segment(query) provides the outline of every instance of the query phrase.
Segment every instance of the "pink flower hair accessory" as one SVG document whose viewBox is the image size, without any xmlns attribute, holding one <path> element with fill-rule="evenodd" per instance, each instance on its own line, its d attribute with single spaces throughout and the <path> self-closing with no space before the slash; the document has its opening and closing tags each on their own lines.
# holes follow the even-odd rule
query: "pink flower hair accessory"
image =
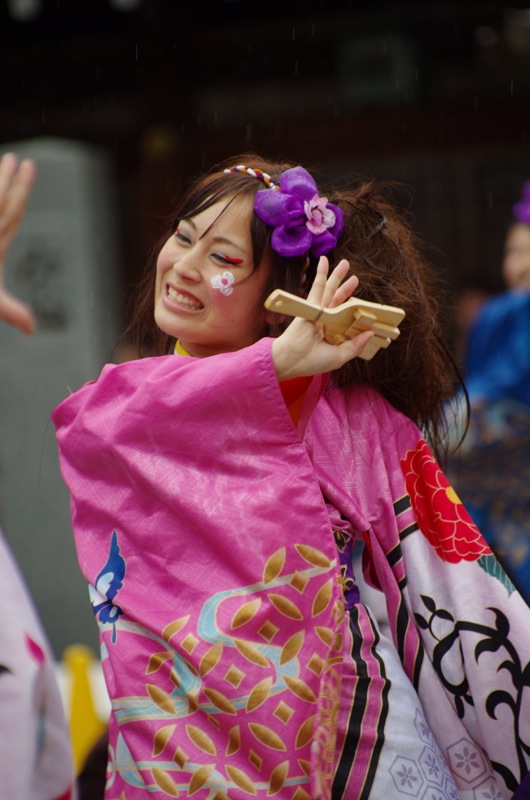
<svg viewBox="0 0 530 800">
<path fill-rule="evenodd" d="M 233 274 L 226 270 L 225 272 L 211 277 L 210 281 L 212 288 L 217 289 L 224 295 L 231 295 L 233 291 L 233 286 L 235 279 Z"/>
<path fill-rule="evenodd" d="M 523 184 L 522 191 L 522 197 L 513 207 L 513 213 L 516 220 L 523 223 L 530 225 L 530 181 L 528 181 Z"/>
<path fill-rule="evenodd" d="M 334 249 L 343 228 L 343 213 L 340 208 L 328 202 L 327 198 L 319 196 L 316 183 L 310 174 L 302 167 L 298 166 L 285 171 L 281 176 L 278 184 L 271 187 L 280 191 L 260 190 L 256 193 L 254 208 L 256 214 L 266 224 L 273 228 L 271 243 L 273 249 L 281 255 L 286 257 L 299 256 L 309 252 L 317 258 Z"/>
</svg>

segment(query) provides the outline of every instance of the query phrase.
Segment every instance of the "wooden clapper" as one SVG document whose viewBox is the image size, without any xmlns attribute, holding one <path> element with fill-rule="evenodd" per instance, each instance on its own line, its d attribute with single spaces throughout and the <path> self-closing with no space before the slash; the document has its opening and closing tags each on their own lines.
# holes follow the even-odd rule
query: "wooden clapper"
<svg viewBox="0 0 530 800">
<path fill-rule="evenodd" d="M 405 316 L 405 311 L 401 308 L 370 302 L 354 297 L 334 308 L 323 308 L 317 304 L 277 288 L 265 299 L 265 307 L 269 310 L 289 316 L 298 316 L 313 322 L 323 323 L 325 339 L 332 344 L 339 344 L 363 331 L 372 330 L 375 334 L 358 356 L 369 361 L 381 348 L 387 348 L 400 334 L 398 326 Z"/>
</svg>

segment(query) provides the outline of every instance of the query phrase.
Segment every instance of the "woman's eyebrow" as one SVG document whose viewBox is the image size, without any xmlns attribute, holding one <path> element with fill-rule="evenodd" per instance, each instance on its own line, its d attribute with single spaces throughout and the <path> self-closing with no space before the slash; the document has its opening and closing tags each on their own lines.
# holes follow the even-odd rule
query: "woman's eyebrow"
<svg viewBox="0 0 530 800">
<path fill-rule="evenodd" d="M 235 240 L 226 236 L 221 235 L 217 235 L 212 233 L 210 239 L 211 243 L 217 245 L 221 244 L 228 245 L 234 247 L 244 253 L 246 252 L 246 245 L 240 244 Z M 211 230 L 211 226 L 197 237 L 201 239 Z M 195 230 L 197 230 L 195 226 Z"/>
<path fill-rule="evenodd" d="M 245 246 L 239 244 L 234 240 L 225 236 L 212 234 L 211 239 L 212 243 L 229 245 L 235 247 L 245 253 Z M 198 233 L 198 228 L 192 218 L 183 218 L 179 220 L 179 224 L 184 223 L 184 222 L 191 226 L 196 234 Z M 214 223 L 213 223 L 201 233 L 198 234 L 198 238 L 201 239 L 210 231 Z"/>
<path fill-rule="evenodd" d="M 212 238 L 212 242 L 218 244 L 225 244 L 233 246 L 240 250 L 244 250 L 244 247 L 236 242 L 236 241 L 230 238 L 223 236 L 217 236 L 213 235 Z"/>
<path fill-rule="evenodd" d="M 191 218 L 188 218 L 184 217 L 177 220 L 177 225 L 181 225 L 181 224 L 185 223 L 192 227 L 195 231 L 197 230 L 197 226 L 196 225 Z"/>
</svg>

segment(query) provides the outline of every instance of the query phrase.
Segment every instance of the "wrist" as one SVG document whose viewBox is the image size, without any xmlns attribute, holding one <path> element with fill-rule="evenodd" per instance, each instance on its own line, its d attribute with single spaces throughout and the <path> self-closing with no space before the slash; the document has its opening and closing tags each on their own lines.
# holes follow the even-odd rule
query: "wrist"
<svg viewBox="0 0 530 800">
<path fill-rule="evenodd" d="M 272 346 L 272 361 L 276 375 L 279 381 L 284 381 L 295 376 L 289 375 L 289 366 L 285 350 L 280 339 L 274 339 Z"/>
<path fill-rule="evenodd" d="M 296 370 L 289 349 L 285 347 L 285 344 L 280 337 L 275 339 L 272 344 L 272 359 L 278 381 L 285 381 L 296 377 L 300 377 L 301 373 Z"/>
</svg>

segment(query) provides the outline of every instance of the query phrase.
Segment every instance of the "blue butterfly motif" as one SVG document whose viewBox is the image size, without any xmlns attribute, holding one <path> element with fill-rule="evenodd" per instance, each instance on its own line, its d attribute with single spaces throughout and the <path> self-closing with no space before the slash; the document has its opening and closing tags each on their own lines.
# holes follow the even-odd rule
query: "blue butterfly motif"
<svg viewBox="0 0 530 800">
<path fill-rule="evenodd" d="M 120 554 L 116 531 L 113 530 L 108 558 L 105 565 L 96 578 L 95 586 L 89 585 L 90 598 L 94 613 L 100 624 L 109 623 L 113 625 L 112 643 L 116 642 L 116 622 L 123 612 L 119 605 L 113 602 L 117 594 L 122 587 L 126 569 L 125 561 Z"/>
</svg>

